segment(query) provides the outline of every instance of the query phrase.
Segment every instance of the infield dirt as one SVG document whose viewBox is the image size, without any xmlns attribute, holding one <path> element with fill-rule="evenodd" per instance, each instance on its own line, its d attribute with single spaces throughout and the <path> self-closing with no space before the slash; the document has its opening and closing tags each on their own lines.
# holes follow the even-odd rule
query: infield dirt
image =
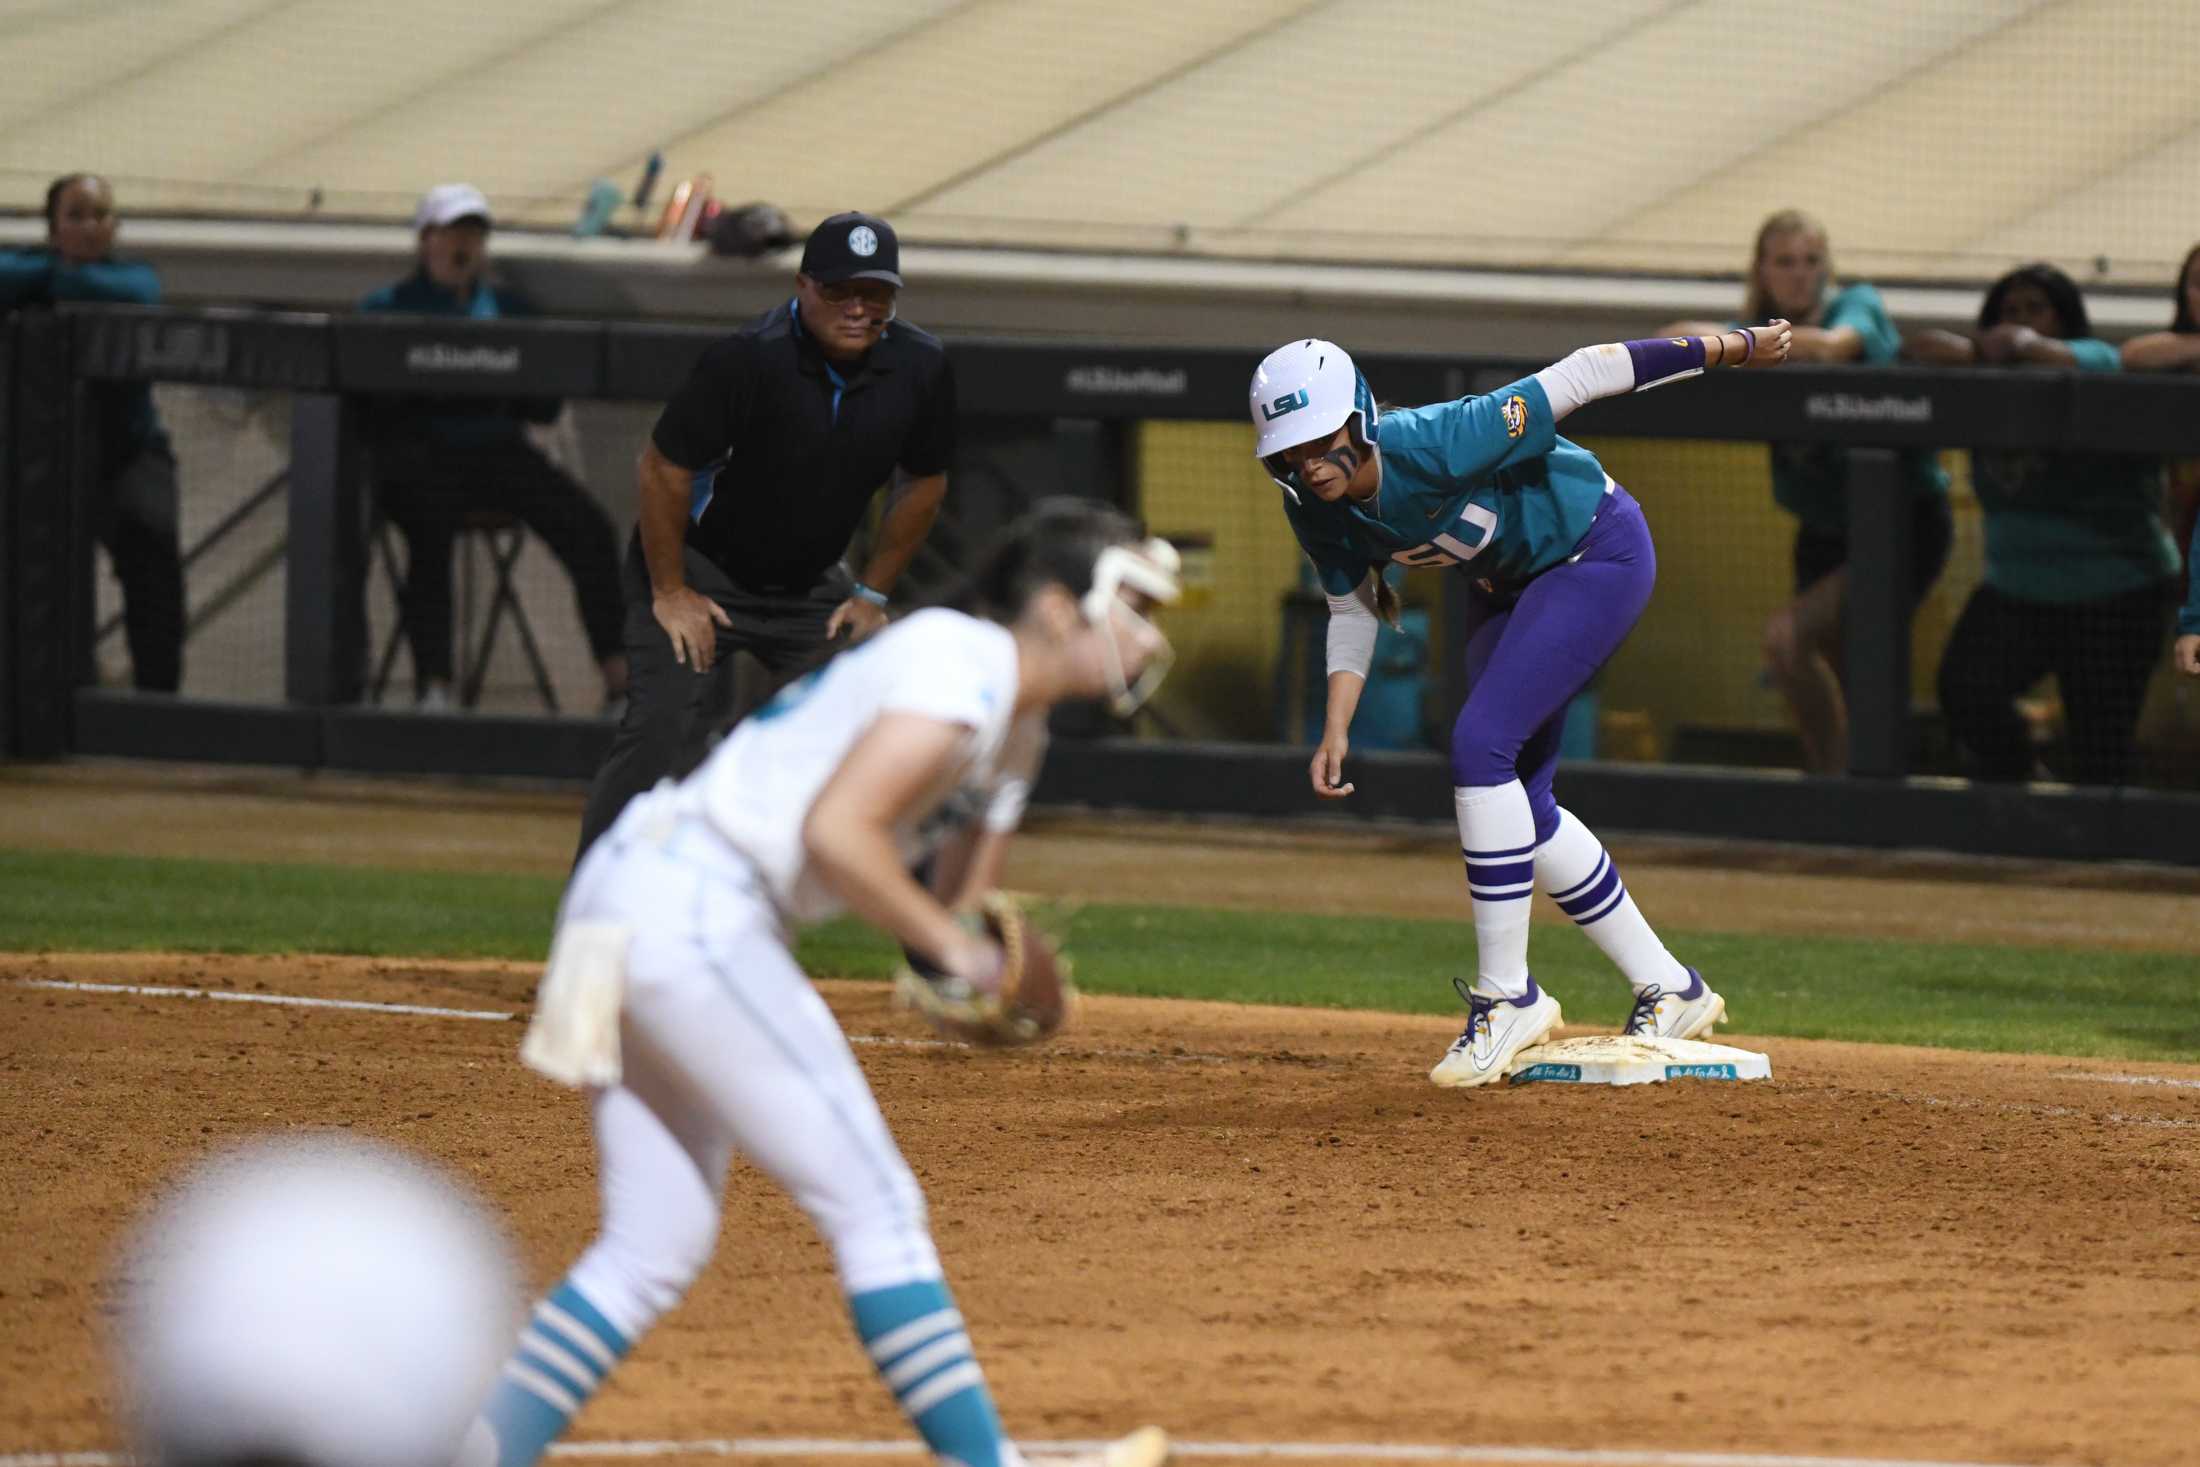
<svg viewBox="0 0 2200 1467">
<path fill-rule="evenodd" d="M 2200 1459 L 2200 1069 L 1750 1038 L 1721 1035 L 1772 1054 L 1773 1084 L 1438 1092 L 1422 1076 L 1455 1032 L 1448 1019 L 1091 998 L 1075 1031 L 1040 1051 L 986 1056 L 931 1047 L 875 984 L 823 983 L 929 1196 L 943 1252 L 1008 1423 L 1032 1438 L 1092 1437 L 1153 1419 L 1190 1438 L 1664 1449 L 2148 1467 Z M 108 1447 L 118 1440 L 102 1352 L 116 1239 L 162 1181 L 226 1139 L 273 1128 L 338 1125 L 412 1146 L 469 1179 L 508 1219 L 534 1285 L 554 1280 L 595 1222 L 592 1154 L 582 1103 L 517 1066 L 517 1024 L 38 990 L 9 979 L 145 983 L 521 1012 L 537 975 L 526 965 L 156 955 L 0 957 L 0 1227 L 0 1452 Z M 18 767 L 0 772 L 10 846 L 559 873 L 569 858 L 577 796 L 197 771 Z M 578 1438 L 901 1437 L 905 1430 L 847 1331 L 824 1248 L 765 1179 L 737 1165 L 720 1253 L 688 1301 L 647 1338 L 575 1429 Z M 1637 896 L 1666 925 L 2200 951 L 2199 875 L 1613 841 Z M 1459 916 L 1458 866 L 1439 836 L 1047 821 L 1018 845 L 1015 882 L 1053 896 Z"/>
</svg>

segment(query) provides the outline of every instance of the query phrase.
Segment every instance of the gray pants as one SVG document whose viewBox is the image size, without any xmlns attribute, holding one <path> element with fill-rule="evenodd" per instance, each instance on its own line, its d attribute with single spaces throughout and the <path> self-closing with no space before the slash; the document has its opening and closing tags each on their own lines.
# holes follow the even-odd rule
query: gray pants
<svg viewBox="0 0 2200 1467">
<path fill-rule="evenodd" d="M 715 660 L 709 673 L 700 673 L 675 661 L 668 635 L 655 619 L 647 570 L 638 535 L 630 539 L 621 573 L 626 606 L 624 633 L 629 675 L 628 705 L 610 751 L 593 784 L 586 806 L 576 860 L 616 819 L 628 802 L 666 776 L 680 777 L 693 770 L 728 726 L 826 649 L 825 623 L 851 590 L 850 576 L 837 565 L 806 592 L 762 593 L 738 586 L 714 563 L 689 547 L 684 562 L 688 586 L 714 600 L 733 624 L 717 629 Z M 743 689 L 736 670 L 738 652 L 747 652 L 764 671 Z"/>
</svg>

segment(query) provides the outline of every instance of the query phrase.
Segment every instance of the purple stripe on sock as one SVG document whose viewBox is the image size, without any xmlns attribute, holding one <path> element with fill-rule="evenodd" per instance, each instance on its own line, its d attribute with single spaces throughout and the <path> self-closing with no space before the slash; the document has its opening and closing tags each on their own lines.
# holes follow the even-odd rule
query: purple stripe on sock
<svg viewBox="0 0 2200 1467">
<path fill-rule="evenodd" d="M 1616 867 L 1607 859 L 1602 865 L 1600 876 L 1586 892 L 1580 895 L 1557 898 L 1560 908 L 1578 922 L 1588 920 L 1586 914 L 1598 908 L 1621 883 Z"/>
<path fill-rule="evenodd" d="M 1513 849 L 1478 851 L 1462 847 L 1462 854 L 1470 861 L 1487 861 L 1517 859 L 1532 856 L 1537 847 L 1533 844 Z"/>
<path fill-rule="evenodd" d="M 1485 863 L 1469 858 L 1466 868 L 1470 885 L 1501 887 L 1532 882 L 1534 878 L 1534 863 L 1528 860 L 1500 863 Z"/>
<path fill-rule="evenodd" d="M 1577 924 L 1584 927 L 1591 925 L 1614 910 L 1625 899 L 1627 894 L 1623 884 L 1618 884 L 1609 901 L 1600 908 L 1586 915 L 1576 917 Z"/>
<path fill-rule="evenodd" d="M 1498 902 L 1530 899 L 1533 894 L 1532 888 L 1524 887 L 1515 891 L 1488 892 L 1470 885 L 1470 898 L 1477 902 Z"/>
<path fill-rule="evenodd" d="M 1552 893 L 1553 899 L 1561 905 L 1576 898 L 1610 871 L 1612 864 L 1608 855 L 1600 852 L 1600 860 L 1589 875 L 1580 882 L 1562 891 Z"/>
</svg>

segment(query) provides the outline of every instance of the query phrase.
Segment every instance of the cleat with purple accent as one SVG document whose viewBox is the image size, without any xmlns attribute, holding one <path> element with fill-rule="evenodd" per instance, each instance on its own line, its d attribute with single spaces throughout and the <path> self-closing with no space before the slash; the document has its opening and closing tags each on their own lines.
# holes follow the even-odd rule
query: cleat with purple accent
<svg viewBox="0 0 2200 1467">
<path fill-rule="evenodd" d="M 1562 1021 L 1560 1004 L 1530 978 L 1527 995 L 1519 999 L 1506 998 L 1468 985 L 1464 979 L 1454 978 L 1454 987 L 1469 1006 L 1469 1016 L 1463 1032 L 1429 1074 L 1431 1082 L 1443 1088 L 1464 1088 L 1494 1083 L 1506 1077 L 1518 1055 L 1549 1038 Z"/>
<path fill-rule="evenodd" d="M 1685 1040 L 1704 1039 L 1726 1016 L 1724 999 L 1704 983 L 1697 969 L 1688 968 L 1689 986 L 1681 991 L 1668 991 L 1656 985 L 1636 991 L 1635 1004 L 1622 1034 L 1630 1036 Z"/>
</svg>

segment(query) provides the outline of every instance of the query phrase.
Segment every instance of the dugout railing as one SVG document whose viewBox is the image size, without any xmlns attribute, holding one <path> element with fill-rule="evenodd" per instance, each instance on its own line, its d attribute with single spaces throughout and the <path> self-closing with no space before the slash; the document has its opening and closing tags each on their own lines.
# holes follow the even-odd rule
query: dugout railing
<svg viewBox="0 0 2200 1467">
<path fill-rule="evenodd" d="M 586 778 L 610 738 L 600 719 L 549 717 L 429 717 L 361 705 L 367 633 L 360 607 L 369 572 L 357 424 L 360 400 L 378 395 L 537 396 L 652 403 L 671 393 L 715 328 L 626 323 L 493 322 L 90 307 L 13 317 L 0 334 L 0 752 L 16 759 L 100 755 L 409 773 Z M 1776 373 L 1720 373 L 1658 394 L 1599 402 L 1568 420 L 1568 436 L 1837 443 L 1851 447 L 1851 598 L 1846 630 L 1853 734 L 1850 778 L 1733 769 L 1581 763 L 1567 771 L 1568 801 L 1601 827 L 1872 846 L 1908 845 L 2012 855 L 2200 862 L 2200 796 L 2139 788 L 1993 787 L 1911 776 L 1907 523 L 1895 449 L 1946 445 L 2200 457 L 2200 380 L 2022 370 L 1984 372 L 1791 367 Z M 252 704 L 141 695 L 88 686 L 90 530 L 82 510 L 92 427 L 87 395 L 99 384 L 138 380 L 289 394 L 287 465 L 260 491 L 285 498 L 280 702 Z M 1006 340 L 953 340 L 965 442 L 1025 462 L 1045 489 L 1099 495 L 1140 507 L 1124 435 L 1139 422 L 1234 422 L 1245 410 L 1246 353 Z M 1304 751 L 1292 746 L 1101 737 L 1060 739 L 1038 795 L 1042 801 L 1187 814 L 1300 817 L 1316 814 L 1304 789 Z M 1442 755 L 1410 751 L 1359 755 L 1358 795 L 1341 818 L 1425 819 L 1450 807 Z M 1467 358 L 1366 356 L 1362 364 L 1387 398 L 1414 403 L 1492 389 L 1542 364 Z M 1454 624 L 1466 613 L 1448 575 L 1437 615 Z M 1447 665 L 1441 702 L 1456 707 L 1459 673 Z M 1012 511 L 1014 493 L 985 504 L 978 520 Z M 948 537 L 934 560 L 952 560 L 969 535 Z"/>
</svg>

